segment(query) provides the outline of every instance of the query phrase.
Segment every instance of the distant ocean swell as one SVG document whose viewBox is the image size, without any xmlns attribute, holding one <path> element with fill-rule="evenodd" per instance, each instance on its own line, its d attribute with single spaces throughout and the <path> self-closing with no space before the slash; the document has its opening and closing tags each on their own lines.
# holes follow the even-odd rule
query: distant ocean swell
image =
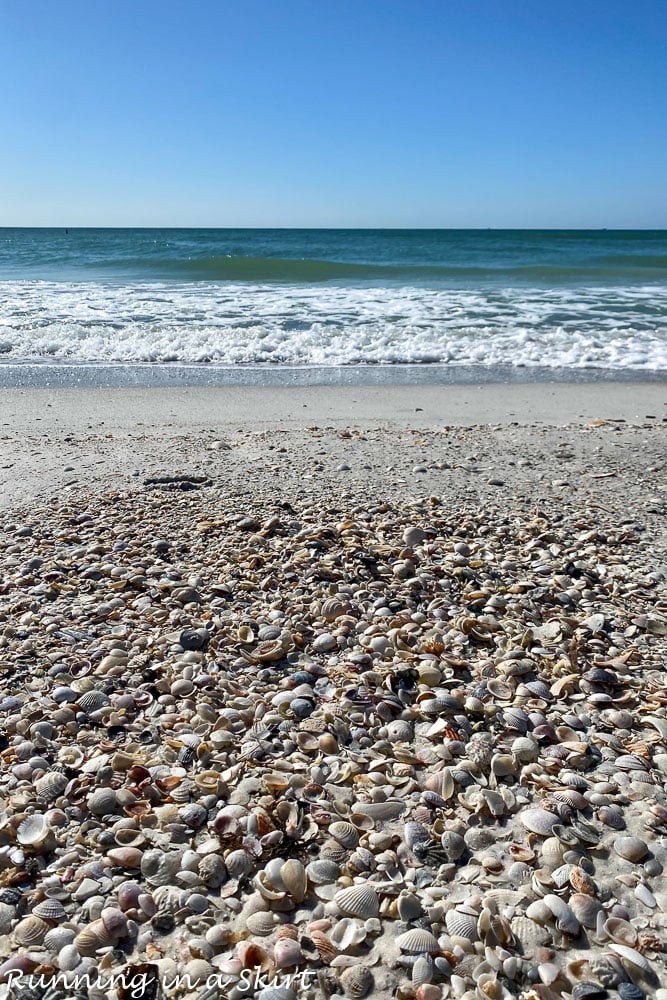
<svg viewBox="0 0 667 1000">
<path fill-rule="evenodd" d="M 539 284 L 504 287 L 499 283 L 477 283 L 468 287 L 424 286 L 402 283 L 353 284 L 350 272 L 380 270 L 387 279 L 388 267 L 295 260 L 291 282 L 270 280 L 270 260 L 210 258 L 205 261 L 151 262 L 151 266 L 187 268 L 230 267 L 246 271 L 221 281 L 218 273 L 203 280 L 166 280 L 83 282 L 6 280 L 0 284 L 0 362 L 127 363 L 137 362 L 224 365 L 254 364 L 295 365 L 426 364 L 592 368 L 657 371 L 667 370 L 667 287 L 660 283 L 617 285 Z"/>
</svg>

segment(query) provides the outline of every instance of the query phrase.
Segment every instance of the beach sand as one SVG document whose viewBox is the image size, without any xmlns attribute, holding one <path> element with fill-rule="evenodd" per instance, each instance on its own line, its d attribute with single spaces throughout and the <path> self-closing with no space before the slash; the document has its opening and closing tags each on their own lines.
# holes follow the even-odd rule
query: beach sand
<svg viewBox="0 0 667 1000">
<path fill-rule="evenodd" d="M 659 384 L 364 389 L 12 390 L 0 391 L 0 606 L 2 757 L 0 783 L 8 819 L 0 831 L 0 979 L 17 962 L 82 971 L 103 959 L 106 973 L 147 960 L 166 978 L 187 972 L 197 986 L 168 995 L 201 997 L 207 976 L 238 979 L 243 967 L 312 972 L 310 996 L 491 997 L 533 1000 L 600 995 L 579 985 L 591 981 L 621 997 L 667 997 L 667 796 L 665 537 L 666 396 Z M 64 915 L 35 927 L 24 922 L 46 894 L 63 904 Z"/>
</svg>

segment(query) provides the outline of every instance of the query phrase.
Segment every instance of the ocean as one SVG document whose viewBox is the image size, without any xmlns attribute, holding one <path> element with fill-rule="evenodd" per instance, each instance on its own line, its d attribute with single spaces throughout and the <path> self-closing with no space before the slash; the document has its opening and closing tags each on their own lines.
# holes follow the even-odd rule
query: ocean
<svg viewBox="0 0 667 1000">
<path fill-rule="evenodd" d="M 667 231 L 156 229 L 6 229 L 0 229 L 0 385 L 133 384 L 293 384 L 555 380 L 562 379 L 663 379 L 667 368 Z"/>
</svg>

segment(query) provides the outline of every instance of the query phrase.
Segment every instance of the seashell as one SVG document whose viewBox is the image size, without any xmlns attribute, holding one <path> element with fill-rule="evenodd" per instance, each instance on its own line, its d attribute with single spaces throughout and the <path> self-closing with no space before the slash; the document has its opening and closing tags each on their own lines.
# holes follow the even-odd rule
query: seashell
<svg viewBox="0 0 667 1000">
<path fill-rule="evenodd" d="M 580 893 L 573 893 L 569 899 L 569 904 L 577 920 L 585 927 L 594 930 L 597 926 L 598 915 L 602 912 L 601 906 L 592 896 Z"/>
<path fill-rule="evenodd" d="M 411 980 L 413 986 L 418 987 L 432 982 L 435 972 L 435 963 L 429 954 L 420 954 L 412 967 Z"/>
<path fill-rule="evenodd" d="M 466 938 L 471 941 L 476 941 L 478 938 L 477 928 L 478 916 L 473 914 L 467 913 L 457 909 L 451 909 L 445 915 L 445 922 L 448 932 L 452 935 L 459 937 Z"/>
<path fill-rule="evenodd" d="M 48 802 L 53 801 L 61 795 L 68 784 L 68 778 L 60 772 L 56 771 L 49 771 L 35 782 L 35 790 L 38 796 Z"/>
<path fill-rule="evenodd" d="M 454 794 L 455 788 L 455 782 L 448 768 L 444 768 L 428 776 L 425 780 L 423 786 L 425 790 L 434 792 L 444 800 L 448 800 Z"/>
<path fill-rule="evenodd" d="M 41 814 L 32 814 L 22 821 L 17 830 L 17 840 L 19 844 L 28 847 L 37 848 L 43 845 L 52 836 L 52 832 L 45 816 Z"/>
<path fill-rule="evenodd" d="M 645 842 L 639 838 L 635 837 L 618 837 L 614 842 L 613 847 L 616 854 L 624 859 L 635 863 L 641 861 L 648 853 L 648 848 Z"/>
<path fill-rule="evenodd" d="M 106 787 L 101 787 L 96 789 L 88 796 L 87 803 L 89 809 L 95 816 L 103 816 L 117 812 L 118 808 L 118 802 L 116 793 L 112 788 Z"/>
<path fill-rule="evenodd" d="M 606 990 L 601 986 L 595 983 L 587 981 L 580 981 L 573 986 L 572 993 L 572 1000 L 598 1000 L 606 995 Z"/>
<path fill-rule="evenodd" d="M 395 799 L 387 799 L 386 801 L 380 802 L 354 802 L 352 806 L 352 813 L 358 813 L 363 816 L 367 816 L 376 821 L 385 821 L 399 818 L 406 808 L 406 802 Z"/>
<path fill-rule="evenodd" d="M 604 924 L 604 931 L 611 940 L 634 949 L 638 942 L 638 934 L 635 928 L 629 921 L 616 917 L 609 917 Z"/>
<path fill-rule="evenodd" d="M 314 930 L 309 934 L 313 942 L 321 959 L 325 964 L 329 964 L 338 956 L 339 952 L 326 935 L 320 931 Z"/>
<path fill-rule="evenodd" d="M 298 941 L 288 937 L 282 937 L 275 942 L 273 952 L 275 965 L 279 968 L 286 968 L 298 965 L 301 961 L 303 957 L 302 951 Z"/>
<path fill-rule="evenodd" d="M 325 859 L 319 859 L 308 864 L 305 869 L 309 882 L 314 885 L 323 885 L 336 882 L 340 875 L 340 866 L 333 861 Z"/>
<path fill-rule="evenodd" d="M 550 910 L 557 922 L 558 929 L 567 934 L 573 936 L 578 935 L 580 927 L 578 921 L 569 905 L 560 897 L 554 894 L 548 893 L 544 896 L 543 901 Z"/>
<path fill-rule="evenodd" d="M 280 917 L 276 912 L 265 910 L 252 913 L 246 918 L 246 925 L 249 932 L 254 935 L 261 936 L 269 936 L 275 931 L 277 926 L 280 922 Z"/>
<path fill-rule="evenodd" d="M 429 844 L 432 840 L 430 832 L 423 825 L 413 822 L 408 822 L 404 825 L 403 832 L 403 840 L 412 851 Z"/>
<path fill-rule="evenodd" d="M 113 865 L 123 868 L 139 868 L 143 863 L 144 854 L 138 848 L 134 847 L 119 846 L 108 851 L 107 856 Z M 163 852 L 152 852 L 159 854 L 161 859 L 163 856 Z"/>
<path fill-rule="evenodd" d="M 519 814 L 519 818 L 524 827 L 530 831 L 539 835 L 546 837 L 550 836 L 553 832 L 555 827 L 560 823 L 559 817 L 552 813 L 540 808 L 533 809 L 525 809 Z"/>
<path fill-rule="evenodd" d="M 175 852 L 171 853 L 160 850 L 149 850 L 144 853 L 140 861 L 141 872 L 149 885 L 154 887 L 174 884 L 173 880 L 181 868 L 181 854 Z M 120 851 L 134 851 L 134 848 L 120 848 L 115 851 L 109 851 L 109 857 L 113 854 L 118 855 Z"/>
<path fill-rule="evenodd" d="M 620 830 L 625 829 L 626 824 L 621 810 L 616 804 L 607 804 L 600 807 L 597 811 L 596 815 L 599 820 L 607 826 L 613 829 Z"/>
<path fill-rule="evenodd" d="M 359 834 L 356 828 L 352 824 L 341 821 L 332 823 L 328 828 L 328 834 L 344 847 L 350 850 L 354 849 L 359 844 Z"/>
<path fill-rule="evenodd" d="M 110 700 L 107 695 L 100 691 L 96 690 L 90 690 L 79 697 L 77 703 L 80 711 L 89 716 L 105 707 L 110 706 Z"/>
<path fill-rule="evenodd" d="M 330 933 L 330 941 L 337 951 L 341 953 L 345 953 L 353 949 L 363 942 L 367 936 L 367 930 L 358 919 L 345 917 L 337 921 Z"/>
<path fill-rule="evenodd" d="M 128 919 L 121 909 L 114 907 L 107 907 L 101 911 L 101 919 L 108 934 L 115 939 L 121 938 L 126 936 L 128 931 Z"/>
<path fill-rule="evenodd" d="M 21 920 L 15 927 L 13 932 L 16 943 L 21 946 L 32 947 L 42 944 L 49 929 L 49 924 L 38 916 L 30 915 Z"/>
<path fill-rule="evenodd" d="M 347 860 L 349 852 L 337 841 L 332 838 L 323 842 L 320 852 L 320 858 L 331 862 L 337 865 L 341 865 Z"/>
<path fill-rule="evenodd" d="M 32 910 L 32 914 L 44 920 L 56 922 L 67 918 L 67 914 L 65 908 L 59 900 L 54 898 L 47 898 L 36 904 Z"/>
<path fill-rule="evenodd" d="M 142 894 L 145 891 L 139 883 L 132 881 L 125 881 L 118 886 L 117 893 L 118 904 L 121 910 L 136 909 L 139 905 L 139 898 Z"/>
<path fill-rule="evenodd" d="M 418 954 L 436 952 L 440 950 L 437 938 L 429 931 L 423 928 L 415 927 L 405 932 L 396 939 L 397 946 L 403 951 L 409 954 Z"/>
<path fill-rule="evenodd" d="M 597 887 L 593 879 L 579 866 L 572 866 L 569 872 L 569 881 L 571 886 L 577 893 L 581 893 L 593 896 L 597 895 Z"/>
<path fill-rule="evenodd" d="M 336 596 L 323 600 L 320 610 L 320 613 L 326 622 L 332 622 L 339 618 L 348 614 L 350 610 L 350 603 Z"/>
<path fill-rule="evenodd" d="M 48 931 L 45 936 L 43 944 L 52 954 L 57 954 L 64 947 L 71 944 L 74 941 L 75 933 L 73 929 L 62 927 L 55 927 Z"/>
<path fill-rule="evenodd" d="M 359 917 L 365 920 L 379 915 L 379 901 L 377 893 L 368 885 L 360 884 L 341 890 L 335 894 L 334 901 L 340 910 L 348 914 Z"/>
<path fill-rule="evenodd" d="M 397 899 L 397 908 L 400 919 L 407 923 L 414 921 L 421 917 L 423 912 L 420 900 L 415 894 L 405 891 L 400 893 Z"/>
<path fill-rule="evenodd" d="M 340 984 L 345 996 L 354 1000 L 361 1000 L 369 994 L 374 986 L 374 980 L 372 972 L 368 967 L 361 965 L 357 965 L 346 969 L 340 974 Z"/>
<path fill-rule="evenodd" d="M 306 896 L 307 892 L 307 876 L 303 864 L 299 861 L 291 858 L 280 867 L 280 876 L 287 891 L 294 901 L 298 904 L 302 903 Z"/>
<path fill-rule="evenodd" d="M 98 949 L 105 948 L 113 944 L 113 938 L 108 933 L 101 919 L 96 919 L 78 933 L 74 939 L 74 944 L 80 956 L 89 957 L 94 956 Z"/>
<path fill-rule="evenodd" d="M 517 941 L 520 941 L 524 954 L 532 954 L 535 948 L 545 945 L 550 939 L 549 931 L 538 923 L 527 916 L 520 915 L 512 919 L 511 924 L 512 932 Z"/>
<path fill-rule="evenodd" d="M 491 770 L 496 777 L 506 777 L 516 775 L 518 766 L 516 759 L 510 754 L 495 753 L 491 760 Z"/>
<path fill-rule="evenodd" d="M 609 949 L 618 955 L 624 965 L 629 965 L 634 969 L 638 969 L 642 973 L 650 975 L 653 971 L 650 964 L 644 956 L 638 951 L 631 947 L 614 942 L 609 945 Z"/>
</svg>

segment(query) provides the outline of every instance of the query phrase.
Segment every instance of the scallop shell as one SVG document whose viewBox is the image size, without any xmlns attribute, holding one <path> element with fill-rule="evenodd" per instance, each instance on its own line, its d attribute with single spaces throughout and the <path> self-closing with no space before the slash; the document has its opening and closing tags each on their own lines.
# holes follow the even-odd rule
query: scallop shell
<svg viewBox="0 0 667 1000">
<path fill-rule="evenodd" d="M 280 918 L 278 914 L 272 911 L 265 910 L 256 912 L 251 914 L 247 917 L 246 924 L 248 930 L 251 934 L 259 936 L 268 936 L 274 933 L 278 924 L 280 923 Z"/>
<path fill-rule="evenodd" d="M 407 931 L 396 939 L 397 946 L 403 951 L 409 954 L 418 954 L 436 952 L 440 950 L 437 938 L 429 931 L 423 928 L 414 927 Z"/>
<path fill-rule="evenodd" d="M 457 909 L 451 909 L 445 915 L 445 922 L 448 932 L 452 935 L 474 941 L 478 940 L 477 928 L 478 916 L 473 914 L 463 912 Z"/>
<path fill-rule="evenodd" d="M 347 860 L 349 852 L 337 841 L 332 838 L 324 842 L 320 850 L 320 859 L 329 861 L 337 865 L 341 865 Z"/>
<path fill-rule="evenodd" d="M 96 690 L 90 690 L 78 698 L 78 705 L 81 711 L 86 715 L 90 715 L 111 704 L 107 695 L 100 691 Z"/>
<path fill-rule="evenodd" d="M 112 788 L 106 787 L 101 787 L 94 790 L 88 797 L 87 803 L 90 810 L 95 816 L 103 816 L 117 812 L 118 808 L 117 794 Z"/>
<path fill-rule="evenodd" d="M 555 826 L 559 825 L 560 821 L 559 817 L 552 813 L 540 808 L 533 809 L 525 809 L 519 814 L 519 818 L 524 827 L 532 832 L 545 837 L 549 837 L 553 832 Z"/>
<path fill-rule="evenodd" d="M 361 1000 L 369 994 L 373 988 L 374 984 L 374 979 L 371 971 L 368 967 L 360 965 L 356 965 L 346 969 L 340 974 L 340 984 L 345 996 L 354 1000 Z"/>
<path fill-rule="evenodd" d="M 330 622 L 334 621 L 338 618 L 348 614 L 350 607 L 349 603 L 337 597 L 332 597 L 324 600 L 321 607 L 320 612 L 325 621 Z"/>
<path fill-rule="evenodd" d="M 68 780 L 66 776 L 60 772 L 56 771 L 49 771 L 35 782 L 35 791 L 39 797 L 49 802 L 53 801 L 61 795 L 68 784 Z"/>
<path fill-rule="evenodd" d="M 331 941 L 322 931 L 311 931 L 310 937 L 314 944 L 323 963 L 330 964 L 339 954 L 337 950 Z"/>
<path fill-rule="evenodd" d="M 365 920 L 373 917 L 377 917 L 379 913 L 379 901 L 377 893 L 370 886 L 361 884 L 349 887 L 337 892 L 334 897 L 334 901 L 341 911 L 353 916 L 357 916 Z"/>
<path fill-rule="evenodd" d="M 67 914 L 65 909 L 60 901 L 54 898 L 47 898 L 36 904 L 32 910 L 32 914 L 42 919 L 55 922 L 66 918 Z"/>
<path fill-rule="evenodd" d="M 359 842 L 359 834 L 356 828 L 352 824 L 341 821 L 332 823 L 328 828 L 328 834 L 332 837 L 344 847 L 351 850 L 355 848 Z"/>
<path fill-rule="evenodd" d="M 56 954 L 64 947 L 72 943 L 74 939 L 75 933 L 72 929 L 60 926 L 50 929 L 45 936 L 43 944 L 52 954 Z"/>
<path fill-rule="evenodd" d="M 290 859 L 281 866 L 280 871 L 280 876 L 287 891 L 294 901 L 299 904 L 305 899 L 307 892 L 307 877 L 305 869 L 302 863 L 295 859 Z"/>
<path fill-rule="evenodd" d="M 45 936 L 49 929 L 49 925 L 46 921 L 35 915 L 29 915 L 21 920 L 14 929 L 14 939 L 19 946 L 31 947 L 39 945 L 44 941 Z"/>
<path fill-rule="evenodd" d="M 323 885 L 336 882 L 340 875 L 340 866 L 333 861 L 325 859 L 319 859 L 306 866 L 306 874 L 311 884 L 316 885 Z"/>
<path fill-rule="evenodd" d="M 411 979 L 413 986 L 418 987 L 432 982 L 433 977 L 435 973 L 435 964 L 430 955 L 421 953 L 412 966 Z"/>
</svg>

